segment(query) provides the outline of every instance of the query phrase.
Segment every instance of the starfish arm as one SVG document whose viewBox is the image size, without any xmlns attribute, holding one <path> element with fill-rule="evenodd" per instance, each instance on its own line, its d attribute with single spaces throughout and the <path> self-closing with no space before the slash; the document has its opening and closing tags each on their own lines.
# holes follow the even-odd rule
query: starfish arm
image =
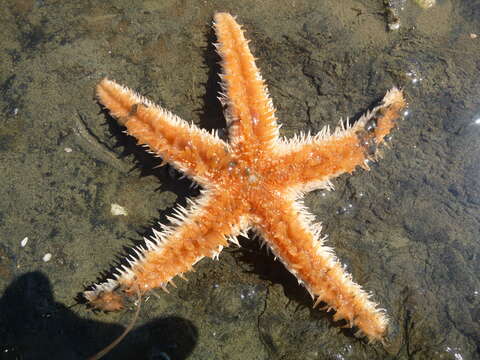
<svg viewBox="0 0 480 360">
<path fill-rule="evenodd" d="M 105 78 L 97 85 L 96 93 L 99 100 L 121 124 L 126 127 L 128 133 L 136 138 L 139 144 L 148 146 L 150 150 L 162 157 L 164 161 L 171 163 L 187 175 L 204 186 L 208 186 L 212 173 L 216 170 L 227 166 L 229 146 L 217 136 L 190 124 L 127 88 Z"/>
<path fill-rule="evenodd" d="M 334 320 L 336 321 L 344 319 L 349 326 L 355 326 L 371 340 L 382 340 L 386 332 L 387 326 L 387 320 L 383 311 L 377 308 L 377 304 L 369 300 L 369 296 L 359 285 L 355 283 L 336 258 L 332 249 L 324 245 L 324 239 L 320 237 L 321 225 L 313 223 L 313 215 L 309 214 L 300 202 L 295 202 L 292 196 L 272 198 L 269 202 L 267 199 L 257 211 L 260 222 L 254 224 L 254 228 L 261 234 L 274 254 L 297 279 L 305 286 L 312 296 L 317 298 L 314 306 L 321 302 L 327 303 L 327 307 L 335 310 Z"/>
<path fill-rule="evenodd" d="M 279 127 L 276 122 L 275 111 L 266 86 L 255 63 L 255 60 L 248 46 L 248 42 L 245 38 L 241 27 L 229 13 L 216 13 L 214 19 L 214 26 L 218 40 L 217 49 L 222 61 L 223 73 L 221 74 L 223 94 L 220 100 L 227 105 L 226 117 L 231 145 L 238 147 L 240 152 L 247 152 L 252 148 L 267 150 L 272 149 L 279 136 Z"/>
<path fill-rule="evenodd" d="M 368 161 L 375 160 L 378 156 L 378 147 L 393 128 L 403 109 L 406 105 L 402 92 L 395 88 L 387 92 L 380 105 L 365 114 L 355 123 L 351 126 L 343 124 L 335 130 L 334 134 L 329 134 L 328 128 L 324 128 L 321 132 L 314 136 L 303 136 L 282 144 L 278 149 L 281 154 L 276 169 L 274 177 L 279 181 L 300 191 L 305 192 L 320 188 L 331 187 L 330 180 L 344 173 L 352 173 L 358 165 L 368 169 Z"/>
<path fill-rule="evenodd" d="M 161 287 L 165 290 L 168 283 L 173 283 L 173 278 L 178 275 L 183 277 L 183 273 L 192 270 L 193 265 L 205 257 L 217 258 L 223 247 L 227 246 L 229 241 L 238 243 L 235 236 L 246 233 L 248 221 L 244 211 L 238 203 L 231 201 L 225 193 L 208 191 L 204 191 L 199 201 L 195 202 L 191 201 L 188 209 L 182 208 L 178 209 L 175 217 L 169 219 L 173 225 L 167 226 L 162 225 L 162 232 L 153 230 L 154 236 L 150 239 L 145 239 L 145 247 L 134 248 L 137 257 L 126 258 L 130 266 L 121 266 L 114 271 L 116 279 L 109 279 L 102 283 L 94 285 L 92 290 L 83 292 L 85 297 L 93 307 L 107 311 L 122 309 L 126 297 L 135 297 L 155 288 Z"/>
</svg>

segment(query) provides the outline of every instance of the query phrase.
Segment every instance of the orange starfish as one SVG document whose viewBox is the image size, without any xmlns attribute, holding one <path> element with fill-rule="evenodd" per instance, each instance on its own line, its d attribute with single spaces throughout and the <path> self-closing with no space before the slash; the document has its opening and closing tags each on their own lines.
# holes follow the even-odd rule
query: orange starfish
<svg viewBox="0 0 480 360">
<path fill-rule="evenodd" d="M 229 142 L 225 142 L 217 136 L 188 123 L 127 88 L 105 78 L 97 86 L 98 99 L 138 142 L 184 173 L 202 187 L 201 196 L 195 201 L 190 201 L 187 209 L 179 208 L 170 226 L 162 225 L 162 232 L 154 230 L 154 237 L 145 240 L 145 247 L 136 248 L 137 256 L 128 260 L 129 266 L 118 268 L 114 278 L 95 285 L 83 294 L 92 306 L 105 310 L 117 310 L 123 307 L 125 297 L 137 296 L 159 287 L 164 288 L 177 275 L 181 276 L 203 257 L 218 257 L 221 250 L 231 242 L 238 244 L 236 237 L 252 229 L 260 234 L 274 254 L 310 293 L 317 304 L 323 302 L 336 311 L 334 320 L 344 319 L 348 326 L 355 326 L 371 340 L 382 340 L 386 332 L 387 322 L 385 315 L 344 269 L 320 234 L 321 226 L 313 223 L 313 216 L 308 213 L 300 200 L 304 193 L 316 189 L 331 189 L 330 180 L 346 172 L 352 173 L 358 165 L 368 169 L 368 161 L 375 159 L 376 149 L 395 125 L 395 121 L 406 104 L 401 91 L 395 88 L 388 91 L 382 102 L 352 125 L 342 124 L 331 134 L 327 127 L 314 136 L 305 135 L 289 140 L 280 138 L 274 109 L 264 82 L 255 63 L 241 28 L 229 13 L 216 13 L 214 19 L 214 26 L 218 40 L 217 49 L 222 59 L 222 103 L 226 106 L 225 115 L 229 132 Z"/>
</svg>

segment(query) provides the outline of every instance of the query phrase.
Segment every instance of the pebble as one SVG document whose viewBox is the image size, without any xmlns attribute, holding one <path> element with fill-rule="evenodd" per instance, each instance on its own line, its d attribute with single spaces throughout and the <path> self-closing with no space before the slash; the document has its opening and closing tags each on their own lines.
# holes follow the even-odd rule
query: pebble
<svg viewBox="0 0 480 360">
<path fill-rule="evenodd" d="M 111 214 L 115 216 L 127 216 L 128 214 L 128 213 L 127 209 L 118 204 L 114 203 L 112 204 L 111 205 Z"/>
<path fill-rule="evenodd" d="M 21 241 L 21 247 L 25 247 L 27 244 L 29 239 L 30 238 L 26 237 Z"/>
</svg>

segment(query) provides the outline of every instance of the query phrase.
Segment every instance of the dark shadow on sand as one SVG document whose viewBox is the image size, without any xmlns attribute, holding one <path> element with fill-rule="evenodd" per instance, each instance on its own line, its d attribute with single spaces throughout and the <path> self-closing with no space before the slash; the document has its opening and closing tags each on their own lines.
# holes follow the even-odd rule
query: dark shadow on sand
<svg viewBox="0 0 480 360">
<path fill-rule="evenodd" d="M 41 272 L 31 272 L 19 277 L 11 283 L 0 299 L 0 360 L 26 360 L 65 360 L 86 359 L 105 347 L 121 334 L 125 327 L 118 325 L 83 319 L 79 317 L 67 307 L 53 299 L 50 282 Z M 136 359 L 140 360 L 169 359 L 186 359 L 196 345 L 198 336 L 196 327 L 188 320 L 176 317 L 157 318 L 135 329 L 111 352 L 103 359 Z"/>
</svg>

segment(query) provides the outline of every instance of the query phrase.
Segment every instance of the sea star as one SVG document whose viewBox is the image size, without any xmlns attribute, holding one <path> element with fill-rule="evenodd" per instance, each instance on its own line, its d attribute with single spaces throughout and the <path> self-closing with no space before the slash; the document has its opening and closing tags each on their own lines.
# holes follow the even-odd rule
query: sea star
<svg viewBox="0 0 480 360">
<path fill-rule="evenodd" d="M 358 165 L 368 169 L 368 162 L 375 159 L 377 148 L 391 130 L 405 105 L 402 92 L 395 88 L 389 90 L 380 104 L 352 125 L 342 123 L 331 135 L 327 126 L 315 136 L 301 135 L 290 140 L 280 138 L 273 105 L 240 26 L 229 13 L 217 13 L 214 17 L 214 26 L 218 40 L 217 49 L 222 61 L 223 72 L 220 76 L 223 92 L 220 100 L 226 107 L 225 114 L 229 135 L 228 141 L 186 122 L 131 90 L 107 79 L 101 80 L 96 89 L 98 99 L 138 142 L 178 169 L 202 187 L 201 196 L 185 208 L 179 207 L 169 226 L 161 225 L 162 231 L 153 230 L 154 235 L 135 250 L 138 255 L 127 260 L 130 265 L 117 268 L 114 277 L 92 287 L 83 294 L 93 307 L 109 311 L 121 309 L 126 298 L 141 295 L 157 287 L 165 288 L 176 275 L 182 276 L 204 257 L 218 257 L 221 250 L 231 242 L 238 244 L 236 237 L 252 229 L 262 237 L 273 253 L 309 292 L 316 301 L 314 306 L 322 302 L 335 311 L 334 320 L 345 319 L 347 326 L 355 326 L 371 340 L 382 340 L 386 332 L 387 320 L 385 315 L 344 269 L 320 234 L 321 227 L 307 211 L 301 201 L 303 194 L 314 189 L 331 189 L 330 180 L 346 172 L 352 173 Z"/>
</svg>

